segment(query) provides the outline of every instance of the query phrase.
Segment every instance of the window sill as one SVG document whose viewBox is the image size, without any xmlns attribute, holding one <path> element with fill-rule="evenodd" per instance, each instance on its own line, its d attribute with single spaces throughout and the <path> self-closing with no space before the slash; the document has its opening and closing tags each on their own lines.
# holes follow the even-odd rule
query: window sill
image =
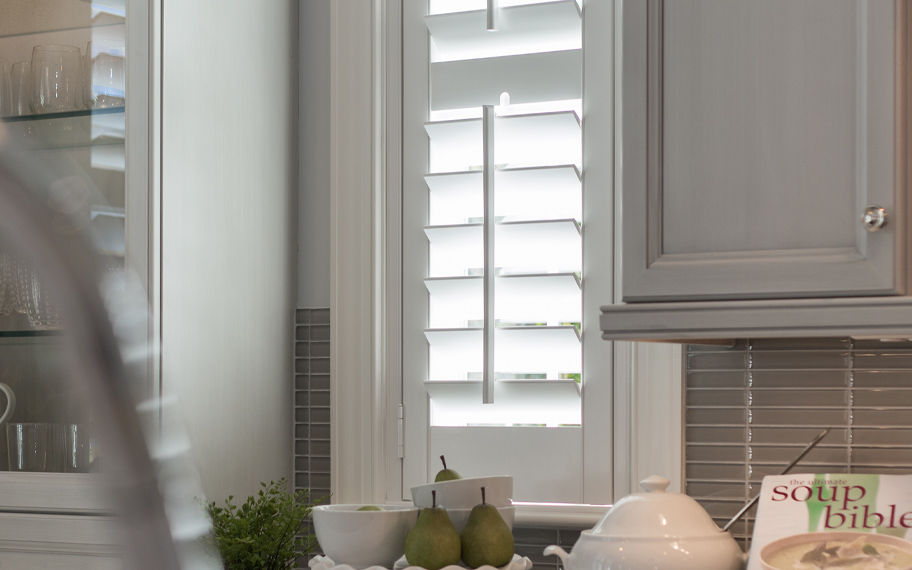
<svg viewBox="0 0 912 570">
<path fill-rule="evenodd" d="M 611 505 L 596 505 L 537 503 L 515 503 L 516 512 L 513 526 L 529 528 L 556 528 L 578 530 L 586 530 L 591 528 L 601 520 Z M 393 506 L 411 506 L 412 502 L 389 502 L 384 505 Z"/>
<path fill-rule="evenodd" d="M 611 505 L 554 504 L 530 503 L 515 503 L 516 508 L 515 526 L 545 528 L 567 528 L 577 530 L 584 530 L 592 528 L 604 517 Z"/>
</svg>

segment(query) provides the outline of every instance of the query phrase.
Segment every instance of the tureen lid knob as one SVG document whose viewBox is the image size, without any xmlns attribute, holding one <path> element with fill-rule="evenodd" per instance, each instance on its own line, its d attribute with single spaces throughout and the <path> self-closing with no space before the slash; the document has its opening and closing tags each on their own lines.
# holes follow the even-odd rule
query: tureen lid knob
<svg viewBox="0 0 912 570">
<path fill-rule="evenodd" d="M 658 475 L 653 475 L 641 481 L 640 484 L 647 492 L 654 493 L 652 492 L 664 493 L 670 482 L 669 480 Z"/>
</svg>

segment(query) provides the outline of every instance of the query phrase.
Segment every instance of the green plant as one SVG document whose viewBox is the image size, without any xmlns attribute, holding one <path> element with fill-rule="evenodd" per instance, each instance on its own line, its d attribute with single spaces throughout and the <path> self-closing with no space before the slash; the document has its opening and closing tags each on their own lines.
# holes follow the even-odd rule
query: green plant
<svg viewBox="0 0 912 570">
<path fill-rule="evenodd" d="M 232 504 L 234 497 L 230 495 L 221 508 L 215 502 L 204 504 L 212 522 L 213 532 L 211 537 L 221 556 L 226 570 L 279 570 L 293 567 L 297 558 L 313 549 L 317 544 L 314 536 L 302 530 L 313 505 L 321 503 L 323 498 L 311 504 L 309 491 L 299 490 L 293 495 L 287 491 L 287 481 L 283 478 L 277 482 L 263 483 L 257 495 L 248 497 L 245 503 L 238 505 Z"/>
</svg>

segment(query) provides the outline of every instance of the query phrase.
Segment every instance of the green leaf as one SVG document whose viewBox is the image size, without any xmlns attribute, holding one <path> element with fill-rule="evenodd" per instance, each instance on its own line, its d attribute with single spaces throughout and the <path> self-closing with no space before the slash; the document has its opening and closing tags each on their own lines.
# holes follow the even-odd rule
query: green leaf
<svg viewBox="0 0 912 570">
<path fill-rule="evenodd" d="M 229 496 L 223 508 L 213 503 L 203 503 L 212 521 L 213 533 L 211 540 L 217 548 L 223 560 L 225 570 L 275 570 L 293 567 L 297 558 L 311 551 L 317 545 L 314 535 L 301 532 L 313 505 L 320 504 L 324 499 L 310 503 L 310 493 L 306 490 L 300 490 L 293 494 L 287 491 L 287 481 L 283 478 L 277 482 L 261 483 L 262 489 L 239 506 L 232 503 L 234 496 Z"/>
</svg>

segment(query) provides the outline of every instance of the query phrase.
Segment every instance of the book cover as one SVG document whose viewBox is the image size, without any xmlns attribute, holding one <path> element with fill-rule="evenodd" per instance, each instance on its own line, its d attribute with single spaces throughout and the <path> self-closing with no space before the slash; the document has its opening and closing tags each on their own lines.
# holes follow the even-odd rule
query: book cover
<svg viewBox="0 0 912 570">
<path fill-rule="evenodd" d="M 791 474 L 765 477 L 762 483 L 747 570 L 912 570 L 912 475 L 836 474 Z"/>
</svg>

